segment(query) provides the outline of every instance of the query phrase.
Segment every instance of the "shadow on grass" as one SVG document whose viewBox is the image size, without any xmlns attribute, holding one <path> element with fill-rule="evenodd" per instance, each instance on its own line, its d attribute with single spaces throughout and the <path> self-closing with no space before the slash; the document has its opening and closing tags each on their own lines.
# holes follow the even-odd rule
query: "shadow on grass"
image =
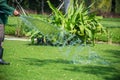
<svg viewBox="0 0 120 80">
<path fill-rule="evenodd" d="M 120 74 L 115 74 L 110 77 L 107 77 L 104 79 L 109 80 L 120 80 Z"/>
<path fill-rule="evenodd" d="M 5 72 L 2 70 L 0 70 L 0 80 L 6 80 L 6 77 L 3 73 Z M 3 66 L 3 65 L 2 64 L 2 66 Z"/>
<path fill-rule="evenodd" d="M 5 80 L 5 76 L 1 76 L 0 74 L 0 80 Z"/>
<path fill-rule="evenodd" d="M 65 65 L 67 66 L 63 66 L 63 70 L 72 72 L 83 73 L 95 75 L 100 77 L 104 79 L 105 80 L 119 80 L 120 78 L 120 71 L 115 68 L 111 66 L 107 66 L 95 65 Z M 25 58 L 23 59 L 27 64 L 28 65 L 39 66 L 40 67 L 46 65 L 50 66 L 51 63 L 58 64 L 71 64 L 71 61 L 60 59 L 52 60 L 54 59 L 42 59 L 44 60 L 33 58 Z"/>
<path fill-rule="evenodd" d="M 113 55 L 113 57 L 118 58 L 120 58 L 120 50 L 106 50 L 104 51 Z"/>
<path fill-rule="evenodd" d="M 110 54 L 109 59 L 110 63 L 111 61 L 113 65 L 116 64 L 120 65 L 120 50 L 106 50 L 103 52 Z"/>
<path fill-rule="evenodd" d="M 55 63 L 67 64 L 71 64 L 73 62 L 65 60 L 61 59 L 55 59 L 57 60 L 51 59 L 47 59 L 41 60 L 43 59 L 30 58 L 23 58 L 23 59 L 26 63 L 30 65 L 43 66 L 48 64 Z"/>
<path fill-rule="evenodd" d="M 120 71 L 119 71 L 116 69 L 112 67 L 109 67 L 105 66 L 107 67 L 103 66 L 74 66 L 70 68 L 64 68 L 64 70 L 75 72 L 81 73 L 82 72 L 89 74 L 91 74 L 101 77 L 106 80 L 120 80 Z"/>
</svg>

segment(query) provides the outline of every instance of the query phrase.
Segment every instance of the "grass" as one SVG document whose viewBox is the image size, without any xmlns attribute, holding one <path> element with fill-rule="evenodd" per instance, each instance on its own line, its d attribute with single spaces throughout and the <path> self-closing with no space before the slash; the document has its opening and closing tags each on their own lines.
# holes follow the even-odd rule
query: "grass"
<svg viewBox="0 0 120 80">
<path fill-rule="evenodd" d="M 120 35 L 119 34 L 120 34 L 120 18 L 104 18 L 101 22 L 105 28 L 106 27 L 107 30 L 108 30 L 108 34 L 103 34 L 103 35 L 98 36 L 98 38 L 97 38 L 98 40 L 102 40 L 102 41 L 109 41 L 109 40 L 112 40 L 112 42 L 115 42 L 115 43 L 120 43 Z M 108 36 L 108 35 L 110 35 Z M 108 38 L 109 37 L 109 38 Z"/>
<path fill-rule="evenodd" d="M 99 44 L 98 45 L 97 43 L 95 47 L 91 47 L 93 51 L 94 49 L 98 55 L 99 55 L 104 59 L 110 62 L 110 64 L 109 65 L 95 64 L 97 65 L 87 64 L 72 64 L 70 59 L 68 59 L 65 55 L 58 47 L 48 46 L 43 46 L 29 45 L 30 42 L 16 41 L 8 41 L 8 40 L 4 42 L 5 53 L 4 54 L 4 58 L 6 61 L 10 61 L 11 65 L 0 65 L 0 80 L 119 80 L 120 78 L 120 45 Z M 80 54 L 84 55 L 84 52 Z"/>
<path fill-rule="evenodd" d="M 106 61 L 110 63 L 111 64 L 106 65 L 100 64 L 73 64 L 72 61 L 72 56 L 75 56 L 72 54 L 73 55 L 68 55 L 68 53 L 66 57 L 66 52 L 60 50 L 59 47 L 47 46 L 43 46 L 29 45 L 30 42 L 14 41 L 5 41 L 4 46 L 5 49 L 4 58 L 6 61 L 10 61 L 11 65 L 0 65 L 0 80 L 119 80 L 120 78 L 120 45 L 112 44 L 114 45 L 104 44 L 96 44 L 96 46 L 91 48 L 98 54 L 98 55 L 102 57 L 101 59 Z M 114 42 L 120 42 L 120 19 L 118 18 L 105 18 L 101 23 L 106 27 L 107 27 L 110 33 L 110 39 L 111 37 Z M 13 17 L 9 17 L 9 22 L 6 27 L 6 33 L 10 33 L 14 34 L 14 32 L 12 31 L 16 30 L 17 24 L 17 18 Z M 40 25 L 40 29 L 42 29 L 41 26 L 45 26 L 47 30 L 49 29 L 45 23 L 40 23 L 35 26 Z M 107 36 L 105 35 L 101 36 L 98 37 L 102 40 L 108 41 L 107 40 Z M 86 50 L 82 52 L 79 54 L 82 56 L 84 56 L 86 52 Z M 70 52 L 72 49 L 73 48 L 70 48 Z M 48 32 L 43 31 L 46 33 Z M 34 16 L 37 17 L 37 15 Z M 75 48 L 75 47 L 76 46 L 72 47 Z"/>
<path fill-rule="evenodd" d="M 100 22 L 106 27 L 113 28 L 118 27 L 116 28 L 120 28 L 120 18 L 105 18 Z"/>
</svg>

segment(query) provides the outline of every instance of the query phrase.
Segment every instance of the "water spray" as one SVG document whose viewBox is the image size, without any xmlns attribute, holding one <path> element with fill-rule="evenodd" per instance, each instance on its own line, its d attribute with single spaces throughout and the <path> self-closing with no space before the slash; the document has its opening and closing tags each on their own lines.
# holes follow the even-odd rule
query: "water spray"
<svg viewBox="0 0 120 80">
<path fill-rule="evenodd" d="M 78 38 L 74 40 L 71 39 L 74 39 L 76 36 L 75 35 L 68 33 L 69 35 L 69 37 L 65 38 L 63 43 L 62 46 L 58 46 L 59 51 L 61 51 L 61 52 L 64 56 L 65 58 L 69 59 L 72 64 L 84 64 L 82 65 L 91 64 L 100 64 L 107 65 L 110 63 L 106 61 L 101 57 L 93 50 L 91 48 L 89 45 L 86 45 L 86 46 L 82 44 L 80 39 Z M 20 18 L 27 26 L 28 27 L 32 30 L 40 32 L 40 33 L 46 37 L 47 35 L 48 40 L 52 40 L 50 39 L 53 38 L 59 35 L 60 31 L 58 28 L 51 24 L 47 22 L 43 21 L 40 19 L 36 19 L 27 15 L 25 11 L 20 4 L 20 2 L 23 0 L 20 0 L 18 3 L 18 0 L 16 0 L 16 1 L 18 5 L 17 7 L 19 8 L 22 14 L 20 14 Z M 42 28 L 46 28 L 46 32 L 49 28 L 50 27 L 55 30 L 57 30 L 55 34 L 54 32 L 49 33 L 45 33 Z M 49 27 L 45 27 L 41 26 L 42 27 L 38 29 L 38 26 L 40 26 L 35 23 L 32 22 L 37 21 L 40 23 L 46 24 L 48 26 L 49 24 Z M 57 44 L 62 43 L 59 40 L 56 40 L 55 44 L 59 43 Z M 68 44 L 69 42 L 69 46 Z"/>
</svg>

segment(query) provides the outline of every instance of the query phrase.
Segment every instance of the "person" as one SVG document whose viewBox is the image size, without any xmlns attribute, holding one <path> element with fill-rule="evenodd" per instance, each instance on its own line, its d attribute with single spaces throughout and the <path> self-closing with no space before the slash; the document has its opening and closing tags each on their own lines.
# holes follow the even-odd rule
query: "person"
<svg viewBox="0 0 120 80">
<path fill-rule="evenodd" d="M 7 4 L 7 0 L 0 0 L 0 64 L 5 65 L 11 64 L 6 62 L 1 58 L 3 57 L 3 53 L 4 49 L 3 50 L 2 44 L 4 40 L 4 31 L 5 25 L 7 22 L 8 16 L 11 15 L 15 15 L 15 16 L 19 15 L 19 12 L 15 9 L 12 7 L 11 7 Z"/>
</svg>

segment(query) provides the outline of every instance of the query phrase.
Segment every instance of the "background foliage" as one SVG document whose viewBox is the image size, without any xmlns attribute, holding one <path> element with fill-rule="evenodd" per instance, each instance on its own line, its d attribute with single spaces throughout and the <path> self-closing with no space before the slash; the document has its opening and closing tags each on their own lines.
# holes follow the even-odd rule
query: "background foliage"
<svg viewBox="0 0 120 80">
<path fill-rule="evenodd" d="M 88 4 L 95 2 L 95 4 L 92 10 L 97 12 L 110 14 L 111 13 L 115 13 L 120 14 L 120 9 L 119 4 L 120 6 L 120 0 L 86 0 L 84 1 Z M 47 13 L 51 13 L 51 11 L 48 5 L 47 0 L 17 0 L 21 2 L 20 3 L 24 9 L 25 9 L 30 12 L 37 13 L 43 13 L 41 14 Z M 50 0 L 51 3 L 54 4 L 55 7 L 57 7 L 61 4 L 63 0 Z M 17 4 L 16 4 L 15 0 L 8 0 L 8 3 L 12 6 L 16 7 Z M 80 2 L 83 0 L 78 0 L 80 4 Z"/>
<path fill-rule="evenodd" d="M 119 42 L 120 44 L 120 34 L 119 36 L 120 32 L 120 19 L 118 18 L 103 18 L 103 21 L 102 19 L 100 23 L 107 28 L 110 33 L 109 32 L 111 39 L 112 37 L 112 42 Z M 15 33 L 17 29 L 16 30 L 17 26 L 17 19 L 16 18 L 18 17 L 9 17 L 9 19 L 8 23 L 5 28 L 5 34 L 8 35 L 15 35 Z M 107 34 L 104 34 L 99 36 L 98 35 L 97 40 L 108 41 L 108 39 Z M 39 18 L 43 18 L 45 16 L 41 15 L 31 15 L 31 16 Z M 33 23 L 36 24 L 37 23 L 38 25 L 46 26 L 46 29 L 48 28 L 47 27 L 50 27 L 45 24 L 40 23 L 38 22 Z M 24 33 L 22 34 L 26 35 Z M 23 23 L 22 25 L 24 26 Z M 40 27 L 42 26 L 38 26 Z M 46 31 L 48 30 L 46 30 L 44 30 Z M 25 31 L 21 31 L 23 32 Z"/>
<path fill-rule="evenodd" d="M 90 0 L 92 1 L 85 0 L 88 5 L 88 2 L 92 2 L 91 3 L 95 1 L 95 3 L 93 7 L 92 6 L 92 10 L 96 12 L 98 14 L 102 14 L 103 12 L 105 16 L 107 12 L 108 13 L 110 14 L 111 12 L 114 13 L 118 13 L 119 15 L 119 3 L 120 1 L 118 0 Z M 27 10 L 32 13 L 33 12 L 38 13 L 42 13 L 42 11 L 40 10 L 45 9 L 44 12 L 45 13 L 51 13 L 51 11 L 46 1 L 48 0 L 43 0 L 44 2 L 44 7 L 42 4 L 42 0 L 19 0 L 17 0 L 22 2 L 20 2 L 23 7 Z M 25 34 L 23 29 L 22 31 L 22 26 L 25 26 L 17 22 L 19 20 L 13 17 L 12 16 L 8 22 L 10 22 L 7 25 L 6 30 L 6 34 L 14 35 L 19 36 L 24 36 Z M 116 26 L 118 27 L 119 23 L 119 18 L 117 21 L 113 19 L 114 20 L 110 19 L 107 19 L 109 20 L 104 19 L 102 22 L 105 27 L 116 27 Z M 113 35 L 110 34 L 112 37 L 112 38 L 117 38 L 115 39 L 111 39 L 115 42 L 119 42 L 119 35 L 115 37 L 114 37 L 113 36 L 117 35 L 118 32 L 116 32 L 120 29 L 119 28 L 117 28 L 118 30 L 115 29 L 117 31 L 113 31 L 114 29 L 114 28 L 110 29 L 112 28 L 108 28 L 112 34 Z M 50 0 L 50 2 L 56 7 L 62 2 L 59 0 L 54 0 L 56 1 Z M 16 3 L 14 1 L 16 0 L 8 0 L 8 3 L 13 6 L 16 7 Z M 42 18 L 42 16 L 34 15 L 32 16 Z M 102 37 L 102 40 L 108 41 L 107 40 L 109 39 L 105 38 L 103 39 Z M 79 1 L 80 4 L 81 2 L 81 0 L 77 0 Z M 106 24 L 110 22 L 112 24 Z M 39 6 L 35 4 L 40 4 Z M 39 25 L 39 21 L 37 24 Z M 99 39 L 101 40 L 100 38 L 96 38 Z M 110 21 L 111 20 L 113 21 Z"/>
</svg>

